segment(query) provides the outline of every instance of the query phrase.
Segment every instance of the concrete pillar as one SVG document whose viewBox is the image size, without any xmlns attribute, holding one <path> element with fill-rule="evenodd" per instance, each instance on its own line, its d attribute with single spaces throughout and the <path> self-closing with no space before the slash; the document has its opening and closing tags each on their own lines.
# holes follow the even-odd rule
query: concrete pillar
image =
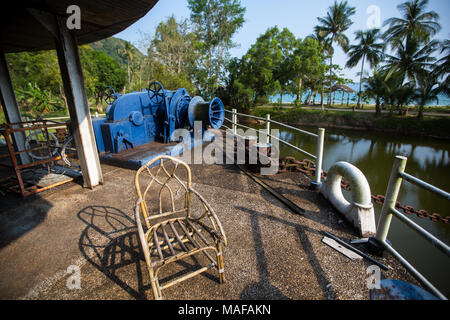
<svg viewBox="0 0 450 320">
<path fill-rule="evenodd" d="M 5 56 L 3 51 L 0 46 L 0 99 L 7 122 L 10 123 L 22 122 L 21 114 L 20 113 L 10 77 Z M 25 150 L 25 141 L 26 137 L 25 132 L 21 131 L 22 132 L 14 132 L 12 136 L 14 144 L 16 151 L 20 151 Z M 25 153 L 19 155 L 22 164 L 26 164 L 31 162 L 29 155 Z M 18 128 L 22 126 L 14 126 L 14 128 Z"/>
<path fill-rule="evenodd" d="M 100 164 L 87 98 L 77 44 L 74 32 L 66 27 L 66 19 L 61 17 L 57 17 L 49 13 L 32 9 L 28 9 L 31 14 L 54 36 L 56 49 L 64 87 L 64 90 L 67 100 L 72 129 L 84 182 L 84 187 L 92 188 L 97 185 L 103 183 L 103 179 Z"/>
<path fill-rule="evenodd" d="M 55 39 L 56 49 L 62 77 L 63 81 L 65 94 L 68 102 L 68 107 L 72 125 L 73 133 L 84 181 L 84 186 L 90 188 L 103 183 L 103 179 L 100 164 L 87 98 L 77 44 L 74 34 L 67 29 L 65 20 L 58 18 L 58 23 L 59 39 Z"/>
</svg>

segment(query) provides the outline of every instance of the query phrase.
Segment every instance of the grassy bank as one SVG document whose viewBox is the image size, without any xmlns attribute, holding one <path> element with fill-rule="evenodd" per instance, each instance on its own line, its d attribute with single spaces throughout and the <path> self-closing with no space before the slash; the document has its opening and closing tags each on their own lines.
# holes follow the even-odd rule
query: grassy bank
<svg viewBox="0 0 450 320">
<path fill-rule="evenodd" d="M 280 108 L 264 106 L 254 108 L 254 114 L 263 117 L 269 112 L 272 119 L 292 125 L 313 126 L 319 126 L 327 128 L 335 128 L 386 132 L 411 136 L 420 136 L 450 139 L 450 118 L 446 117 L 432 117 L 426 116 L 420 120 L 415 116 L 403 116 L 384 114 L 378 117 L 371 113 L 363 113 L 328 110 L 330 111 L 312 110 L 306 110 L 299 108 Z"/>
</svg>

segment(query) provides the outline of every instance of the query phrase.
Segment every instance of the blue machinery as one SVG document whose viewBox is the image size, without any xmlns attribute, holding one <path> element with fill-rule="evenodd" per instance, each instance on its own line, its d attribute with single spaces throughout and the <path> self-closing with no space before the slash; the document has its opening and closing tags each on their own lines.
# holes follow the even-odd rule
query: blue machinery
<svg viewBox="0 0 450 320">
<path fill-rule="evenodd" d="M 176 141 L 174 133 L 176 129 L 185 128 L 192 131 L 194 127 L 194 121 L 201 121 L 203 132 L 208 128 L 218 129 L 222 126 L 224 119 L 224 107 L 222 101 L 217 97 L 206 103 L 199 95 L 192 99 L 184 88 L 173 91 L 165 90 L 159 82 L 152 82 L 148 89 L 138 92 L 133 92 L 121 95 L 116 93 L 110 86 L 105 92 L 105 100 L 108 104 L 106 111 L 106 117 L 99 117 L 91 118 L 100 158 L 104 160 L 120 159 L 125 161 L 138 162 L 130 167 L 136 167 L 159 154 L 167 154 L 171 152 L 169 146 L 173 146 Z M 140 162 L 135 152 L 131 152 L 130 158 L 126 158 L 127 151 L 141 149 Z"/>
</svg>

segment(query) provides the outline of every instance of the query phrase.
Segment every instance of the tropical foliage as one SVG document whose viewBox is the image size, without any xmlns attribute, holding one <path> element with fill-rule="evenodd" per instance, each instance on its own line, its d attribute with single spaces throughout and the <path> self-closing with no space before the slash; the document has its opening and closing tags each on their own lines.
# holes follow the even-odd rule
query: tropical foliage
<svg viewBox="0 0 450 320">
<path fill-rule="evenodd" d="M 418 108 L 418 116 L 422 118 L 425 105 L 436 102 L 441 94 L 449 95 L 450 44 L 448 40 L 440 41 L 434 38 L 440 30 L 439 16 L 436 12 L 428 10 L 429 0 L 408 0 L 398 6 L 399 16 L 388 18 L 381 29 L 358 30 L 354 34 L 354 40 L 350 40 L 348 33 L 355 10 L 346 0 L 335 0 L 323 17 L 319 17 L 311 35 L 298 39 L 290 29 L 272 26 L 259 36 L 242 57 L 230 58 L 230 49 L 238 45 L 231 40 L 245 21 L 245 9 L 238 0 L 187 0 L 190 16 L 184 20 L 170 16 L 161 21 L 153 32 L 142 34 L 139 51 L 133 44 L 115 37 L 79 47 L 80 55 L 88 97 L 91 104 L 102 112 L 102 91 L 108 86 L 113 86 L 118 93 L 145 89 L 152 80 L 158 80 L 168 89 L 186 88 L 191 95 L 201 95 L 206 99 L 216 96 L 222 97 L 225 104 L 246 112 L 258 104 L 268 103 L 273 96 L 280 96 L 279 103 L 283 103 L 283 96 L 287 94 L 295 96 L 296 105 L 315 103 L 319 94 L 323 110 L 325 103 L 344 102 L 344 86 L 352 82 L 343 76 L 343 67 L 333 63 L 335 50 L 339 47 L 349 56 L 345 68 L 357 68 L 360 80 L 356 107 L 371 98 L 376 102 L 376 116 L 380 115 L 382 108 L 406 113 L 405 105 L 416 104 Z M 36 114 L 66 109 L 65 97 L 56 55 L 53 51 L 6 54 L 14 87 L 21 107 Z M 347 93 L 347 105 L 350 99 Z"/>
</svg>

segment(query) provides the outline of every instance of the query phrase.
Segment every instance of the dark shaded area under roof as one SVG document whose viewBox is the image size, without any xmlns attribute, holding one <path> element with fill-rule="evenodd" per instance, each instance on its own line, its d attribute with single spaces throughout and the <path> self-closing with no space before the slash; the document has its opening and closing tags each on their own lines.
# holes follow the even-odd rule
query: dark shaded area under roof
<svg viewBox="0 0 450 320">
<path fill-rule="evenodd" d="M 55 48 L 53 35 L 39 23 L 26 9 L 29 8 L 40 10 L 64 17 L 68 17 L 71 14 L 65 13 L 69 5 L 79 5 L 81 14 L 81 30 L 75 30 L 78 45 L 94 42 L 111 36 L 125 29 L 145 15 L 159 0 L 40 0 L 16 0 L 2 3 L 0 13 L 0 44 L 3 48 L 3 52 L 12 52 L 46 50 Z"/>
</svg>

